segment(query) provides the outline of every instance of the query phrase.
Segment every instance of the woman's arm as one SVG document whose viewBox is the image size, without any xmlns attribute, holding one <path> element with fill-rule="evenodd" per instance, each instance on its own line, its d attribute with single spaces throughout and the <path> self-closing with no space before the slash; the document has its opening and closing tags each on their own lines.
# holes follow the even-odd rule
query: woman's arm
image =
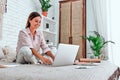
<svg viewBox="0 0 120 80">
<path fill-rule="evenodd" d="M 43 52 L 44 53 L 45 53 L 49 56 L 54 60 L 55 57 L 54 56 L 50 50 L 50 49 L 46 43 L 44 37 L 42 33 L 40 33 L 40 44 L 41 42 L 40 47 L 42 48 Z"/>
<path fill-rule="evenodd" d="M 53 60 L 54 62 L 54 58 L 55 58 L 51 51 L 47 51 L 46 54 L 50 56 Z"/>
<path fill-rule="evenodd" d="M 44 57 L 33 48 L 31 48 L 33 54 L 38 58 L 45 64 L 52 64 L 52 62 L 48 59 Z"/>
</svg>

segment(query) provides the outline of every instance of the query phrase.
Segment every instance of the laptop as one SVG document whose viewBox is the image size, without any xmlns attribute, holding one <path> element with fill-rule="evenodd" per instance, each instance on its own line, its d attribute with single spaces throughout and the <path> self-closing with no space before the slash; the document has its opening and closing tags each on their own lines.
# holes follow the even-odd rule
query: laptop
<svg viewBox="0 0 120 80">
<path fill-rule="evenodd" d="M 79 45 L 68 44 L 64 44 L 60 43 L 58 46 L 58 48 L 57 52 L 55 56 L 54 62 L 53 62 L 52 66 L 61 66 L 72 65 L 73 64 L 77 54 L 79 47 Z"/>
</svg>

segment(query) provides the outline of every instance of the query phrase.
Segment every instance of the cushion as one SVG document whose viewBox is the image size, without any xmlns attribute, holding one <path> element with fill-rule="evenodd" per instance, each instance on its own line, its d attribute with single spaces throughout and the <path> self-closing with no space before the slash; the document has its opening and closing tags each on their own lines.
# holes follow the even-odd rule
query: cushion
<svg viewBox="0 0 120 80">
<path fill-rule="evenodd" d="M 4 58 L 3 56 L 2 60 L 8 62 L 13 62 L 16 58 L 16 51 L 10 46 L 4 46 L 3 48 Z"/>
</svg>

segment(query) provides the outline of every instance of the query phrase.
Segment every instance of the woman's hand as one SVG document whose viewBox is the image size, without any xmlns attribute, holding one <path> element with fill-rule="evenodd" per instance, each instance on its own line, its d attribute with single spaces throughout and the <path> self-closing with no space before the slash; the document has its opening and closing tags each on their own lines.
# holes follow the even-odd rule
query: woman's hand
<svg viewBox="0 0 120 80">
<path fill-rule="evenodd" d="M 51 51 L 48 51 L 46 54 L 51 57 L 54 62 L 54 60 L 55 58 Z"/>
<path fill-rule="evenodd" d="M 48 65 L 52 64 L 51 60 L 47 58 L 44 57 L 41 59 L 44 64 L 48 64 Z"/>
<path fill-rule="evenodd" d="M 51 60 L 44 57 L 33 48 L 31 48 L 31 49 L 33 53 L 33 55 L 34 55 L 38 58 L 45 64 L 52 64 L 52 61 Z"/>
</svg>

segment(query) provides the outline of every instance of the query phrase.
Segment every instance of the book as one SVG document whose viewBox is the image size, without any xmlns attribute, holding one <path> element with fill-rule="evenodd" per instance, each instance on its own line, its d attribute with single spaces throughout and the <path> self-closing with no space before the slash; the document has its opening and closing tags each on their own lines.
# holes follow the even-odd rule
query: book
<svg viewBox="0 0 120 80">
<path fill-rule="evenodd" d="M 90 59 L 84 58 L 80 58 L 79 62 L 91 62 L 96 63 L 100 63 L 102 61 L 99 59 Z"/>
<path fill-rule="evenodd" d="M 100 63 L 102 61 L 99 59 L 90 59 L 84 58 L 80 58 L 80 60 L 77 60 L 73 63 L 76 65 L 87 65 L 91 66 L 89 65 L 93 66 L 94 64 L 92 63 Z"/>
</svg>

